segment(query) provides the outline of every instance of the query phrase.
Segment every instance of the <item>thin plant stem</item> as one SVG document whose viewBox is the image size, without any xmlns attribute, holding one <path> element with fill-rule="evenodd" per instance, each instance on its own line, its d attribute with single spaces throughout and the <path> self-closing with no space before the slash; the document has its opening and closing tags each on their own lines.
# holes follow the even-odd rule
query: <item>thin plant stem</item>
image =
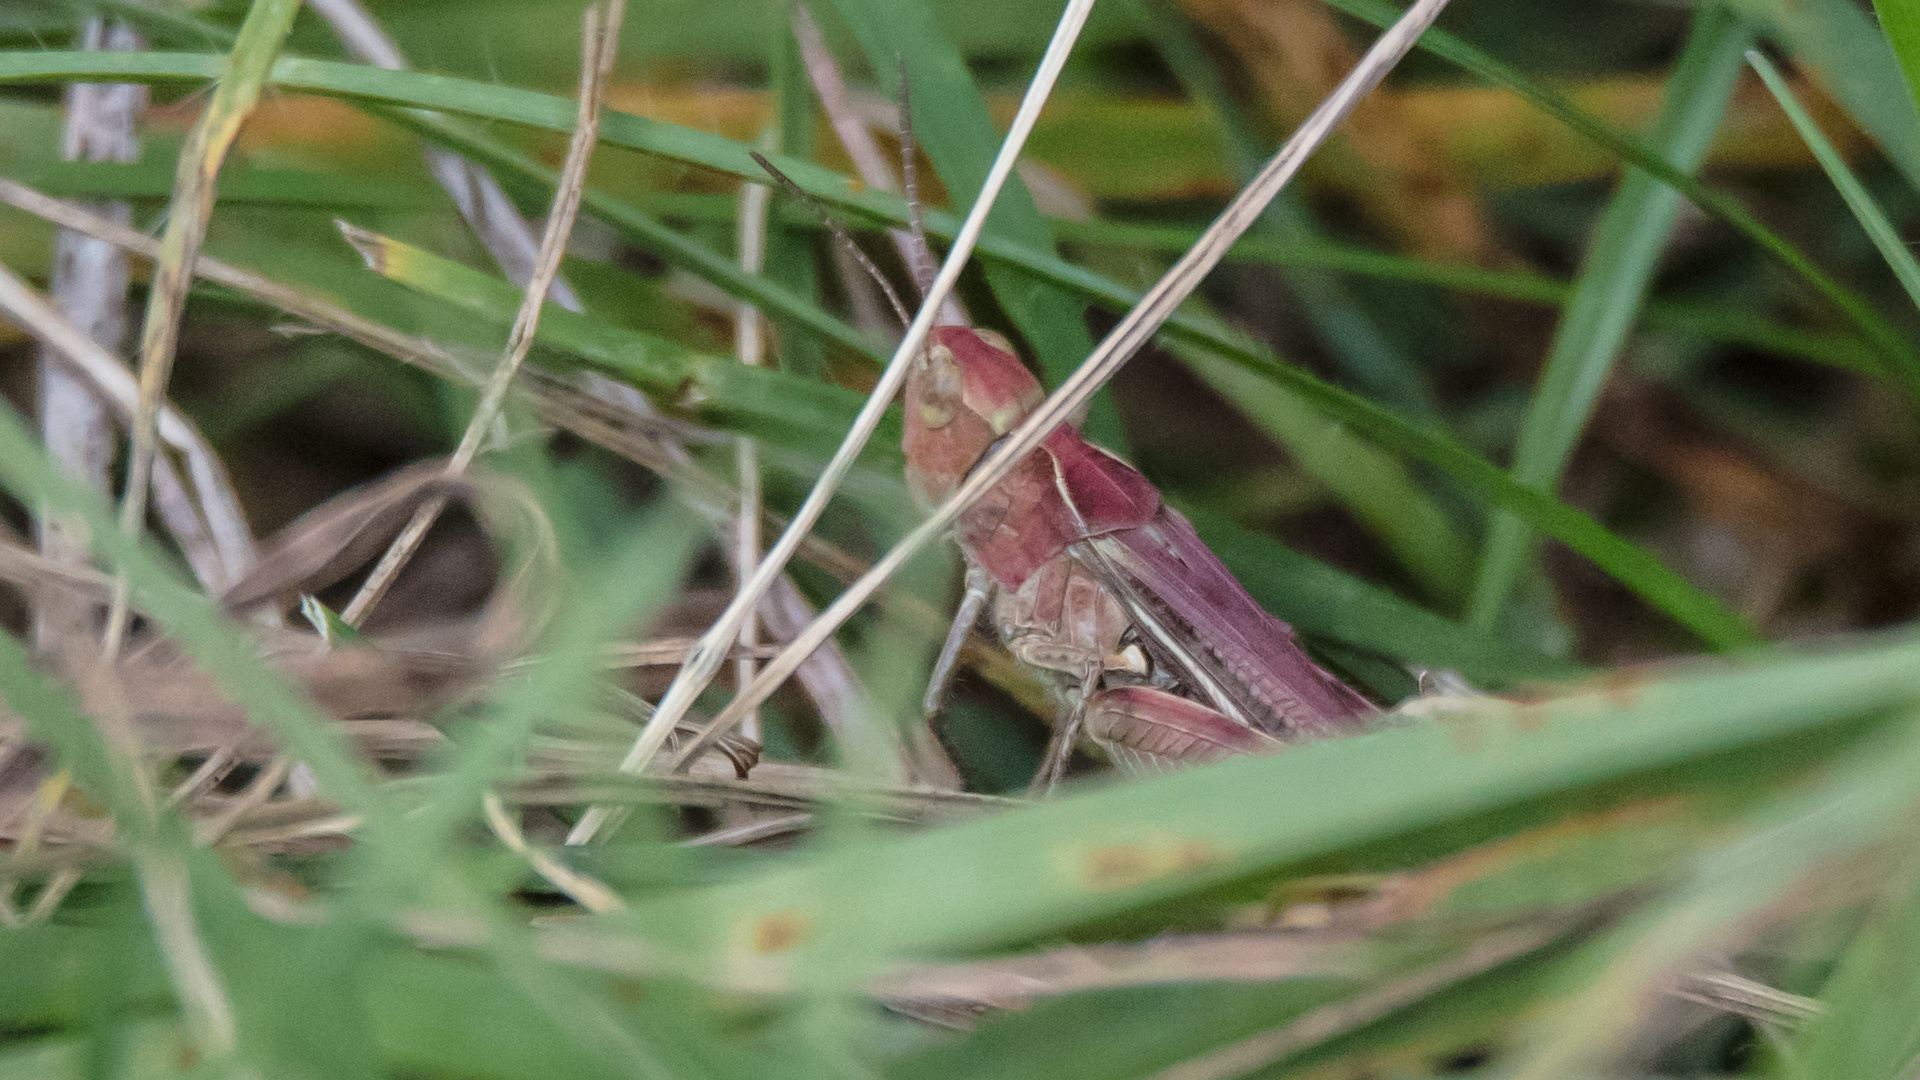
<svg viewBox="0 0 1920 1080">
<path fill-rule="evenodd" d="M 140 344 L 139 405 L 131 426 L 130 463 L 119 523 L 123 535 L 138 537 L 145 519 L 157 439 L 158 419 L 176 356 L 179 328 L 198 253 L 213 209 L 219 172 L 245 121 L 257 103 L 274 60 L 300 6 L 300 0 L 258 0 L 250 8 L 209 103 L 190 132 L 180 154 L 166 228 L 162 235 Z M 123 578 L 112 596 L 101 652 L 110 659 L 118 655 L 129 621 L 129 587 Z"/>
<path fill-rule="evenodd" d="M 110 493 L 115 434 L 105 402 L 71 369 L 60 348 L 43 342 L 38 362 L 41 431 L 53 459 L 95 490 Z M 116 356 L 122 349 L 128 302 L 129 267 L 126 253 L 112 245 L 65 229 L 57 232 L 50 295 L 55 307 L 94 342 Z M 147 88 L 138 84 L 75 83 L 66 88 L 62 159 L 134 163 L 141 153 L 137 122 L 146 108 Z M 52 590 L 34 598 L 35 640 L 43 649 L 58 635 L 84 625 L 88 607 L 64 591 Z M 49 557 L 82 566 L 88 563 L 85 536 L 43 509 L 39 516 L 39 545 Z M 87 20 L 82 35 L 84 48 L 128 51 L 145 47 L 139 36 L 122 23 L 97 16 Z M 131 206 L 122 200 L 97 206 L 103 214 L 124 222 L 130 220 Z"/>
<path fill-rule="evenodd" d="M 597 139 L 606 79 L 612 66 L 626 0 L 611 0 L 604 13 L 598 4 L 589 8 L 583 17 L 582 63 L 577 121 L 537 259 L 503 357 L 490 376 L 461 441 L 445 468 L 448 479 L 463 477 L 499 416 L 514 378 L 531 347 L 547 293 L 558 272 L 584 190 L 588 165 Z M 448 502 L 439 497 L 422 506 L 383 555 L 341 615 L 349 625 L 359 626 L 415 551 Z"/>
<path fill-rule="evenodd" d="M 760 558 L 762 495 L 757 443 L 750 435 L 735 438 L 737 482 L 740 496 L 734 531 L 736 579 L 743 587 L 753 576 Z M 750 183 L 742 186 L 737 237 L 739 264 L 743 273 L 759 276 L 764 266 L 771 190 L 765 185 Z M 737 304 L 735 328 L 736 357 L 745 366 L 760 366 L 764 360 L 763 318 L 757 308 L 743 300 Z M 756 604 L 742 622 L 736 639 L 742 649 L 736 661 L 736 686 L 748 686 L 757 672 L 756 648 L 759 642 L 761 618 Z M 745 735 L 758 741 L 761 734 L 757 709 L 744 717 L 740 728 Z"/>
</svg>

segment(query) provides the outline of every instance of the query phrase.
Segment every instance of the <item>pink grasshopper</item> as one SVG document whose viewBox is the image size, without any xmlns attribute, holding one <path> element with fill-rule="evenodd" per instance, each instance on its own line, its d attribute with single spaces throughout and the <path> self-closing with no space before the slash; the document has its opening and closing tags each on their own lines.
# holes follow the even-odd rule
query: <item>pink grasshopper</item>
<svg viewBox="0 0 1920 1080">
<path fill-rule="evenodd" d="M 965 639 L 990 599 L 1002 640 L 1018 660 L 1056 676 L 1065 705 L 1035 784 L 1049 790 L 1058 783 L 1082 728 L 1116 760 L 1141 769 L 1269 750 L 1290 739 L 1337 733 L 1376 711 L 1370 702 L 1309 659 L 1289 627 L 1259 606 L 1143 475 L 1064 425 L 961 518 L 956 536 L 967 562 L 967 592 L 938 660 L 924 703 L 929 722 L 937 710 Z M 906 380 L 904 445 L 909 490 L 924 508 L 943 502 L 998 439 L 1014 428 L 1043 399 L 1043 389 L 1000 334 L 949 324 L 934 328 Z M 933 265 L 917 211 L 911 131 L 902 102 L 903 174 L 913 233 L 907 261 L 924 295 L 931 282 Z M 814 210 L 881 287 L 904 323 L 911 320 L 892 287 L 824 209 L 757 152 L 754 160 Z"/>
<path fill-rule="evenodd" d="M 1049 787 L 1058 782 L 1081 728 L 1112 757 L 1135 767 L 1210 760 L 1228 754 L 1262 752 L 1288 739 L 1336 733 L 1377 710 L 1365 698 L 1310 660 L 1287 625 L 1260 607 L 1143 475 L 1064 425 L 961 517 L 956 536 L 968 564 L 968 592 L 938 663 L 926 705 L 932 715 L 962 641 L 990 598 L 1002 640 L 1020 661 L 1058 676 L 1066 704 L 1037 782 Z M 948 325 L 936 328 L 907 379 L 904 446 L 910 490 L 918 502 L 933 506 L 951 494 L 978 460 L 1042 400 L 1043 390 L 1002 337 L 992 332 Z"/>
</svg>

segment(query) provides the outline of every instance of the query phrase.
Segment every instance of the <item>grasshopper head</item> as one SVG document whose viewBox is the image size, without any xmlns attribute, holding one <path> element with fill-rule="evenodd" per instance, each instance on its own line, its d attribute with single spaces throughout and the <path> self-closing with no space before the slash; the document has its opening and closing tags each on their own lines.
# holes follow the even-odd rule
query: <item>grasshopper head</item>
<svg viewBox="0 0 1920 1080">
<path fill-rule="evenodd" d="M 991 331 L 944 325 L 933 329 L 907 380 L 904 448 L 907 458 L 907 476 L 914 498 L 926 506 L 948 497 L 992 443 L 1016 426 L 1044 397 L 1040 384 L 1020 361 L 1005 338 Z"/>
</svg>

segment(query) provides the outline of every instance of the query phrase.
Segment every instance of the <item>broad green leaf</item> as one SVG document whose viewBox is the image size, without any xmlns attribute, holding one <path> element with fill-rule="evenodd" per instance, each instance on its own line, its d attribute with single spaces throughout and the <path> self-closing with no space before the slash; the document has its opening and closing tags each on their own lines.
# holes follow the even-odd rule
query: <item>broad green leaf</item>
<svg viewBox="0 0 1920 1080">
<path fill-rule="evenodd" d="M 781 973 L 816 949 L 833 949 L 845 935 L 864 935 L 865 946 L 894 955 L 924 955 L 1023 940 L 1291 862 L 1470 814 L 1826 725 L 1920 697 L 1920 638 L 1909 632 L 1818 651 L 1776 653 L 1765 662 L 1676 672 L 1530 704 L 1488 701 L 1436 722 L 1397 727 L 1080 794 L 1033 808 L 911 837 L 823 852 L 730 884 L 657 898 L 616 919 L 675 947 L 714 976 Z M 863 898 L 857 910 L 822 907 L 817 898 L 839 894 L 857 880 Z"/>
</svg>

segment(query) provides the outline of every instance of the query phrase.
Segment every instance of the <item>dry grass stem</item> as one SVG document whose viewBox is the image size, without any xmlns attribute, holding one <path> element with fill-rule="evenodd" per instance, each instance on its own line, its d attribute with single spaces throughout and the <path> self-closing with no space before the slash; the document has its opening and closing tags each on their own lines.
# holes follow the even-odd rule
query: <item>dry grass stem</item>
<svg viewBox="0 0 1920 1080">
<path fill-rule="evenodd" d="M 429 340 L 400 333 L 328 302 L 221 260 L 203 256 L 195 261 L 196 276 L 233 289 L 306 321 L 449 379 L 477 386 L 482 379 L 469 365 Z M 12 180 L 0 177 L 0 201 L 67 229 L 106 241 L 151 260 L 160 255 L 160 241 L 120 223 L 114 222 L 74 203 L 53 198 Z M 168 439 L 168 412 L 162 411 L 160 436 Z"/>
<path fill-rule="evenodd" d="M 732 528 L 734 570 L 738 586 L 744 587 L 757 570 L 762 540 L 760 525 L 763 503 L 757 442 L 743 435 L 734 440 L 739 501 Z M 759 276 L 764 266 L 771 192 L 765 185 L 750 183 L 742 185 L 739 197 L 737 236 L 738 264 L 744 274 Z M 755 306 L 743 301 L 737 304 L 735 324 L 736 357 L 741 364 L 758 367 L 765 361 L 764 318 Z M 759 643 L 761 618 L 758 602 L 750 605 L 736 635 L 741 652 L 735 660 L 736 686 L 749 685 L 758 669 L 754 650 Z M 758 710 L 743 717 L 740 729 L 745 736 L 759 741 L 761 734 Z"/>
<path fill-rule="evenodd" d="M 741 846 L 796 834 L 810 827 L 813 820 L 812 813 L 798 813 L 766 818 L 709 832 L 682 842 L 682 846 L 691 847 L 724 846 Z"/>
<path fill-rule="evenodd" d="M 589 875 L 573 870 L 553 856 L 530 845 L 496 793 L 488 790 L 483 797 L 484 812 L 490 828 L 503 845 L 526 860 L 537 873 L 562 893 L 593 914 L 604 914 L 624 910 L 626 905 L 614 891 Z"/>
<path fill-rule="evenodd" d="M 945 534 L 963 511 L 999 481 L 1054 429 L 1067 420 L 1155 333 L 1358 102 L 1379 83 L 1446 6 L 1447 0 L 1419 0 L 1378 40 L 1336 90 L 1300 126 L 1246 188 L 1241 191 L 1190 250 L 1152 288 L 1073 374 L 975 467 L 952 497 L 901 541 L 762 672 L 753 685 L 740 693 L 707 727 L 710 734 L 686 747 L 679 763 L 684 764 L 700 753 L 708 738 L 728 731 L 745 709 L 764 701 L 793 671 L 800 659 L 856 611 L 917 551 Z"/>
<path fill-rule="evenodd" d="M 682 437 L 699 434 L 647 411 L 635 412 L 624 393 L 616 403 L 537 369 L 526 369 L 516 384 L 542 420 L 638 463 L 671 481 L 688 505 L 720 528 L 727 527 L 739 498 L 731 486 L 691 462 L 681 445 Z M 196 262 L 197 274 L 409 364 L 465 385 L 478 385 L 480 378 L 469 365 L 432 341 L 399 332 L 263 276 L 205 256 Z M 807 659 L 797 676 L 829 727 L 841 733 L 864 721 L 863 696 L 844 654 L 830 641 Z M 158 243 L 147 235 L 0 177 L 0 200 L 21 210 L 149 258 L 157 254 Z M 780 620 L 773 632 L 789 640 L 814 614 L 791 581 L 782 575 L 771 589 L 762 617 Z M 797 551 L 805 560 L 843 582 L 855 581 L 867 565 L 823 538 L 804 536 Z M 986 674 L 999 685 L 1017 682 L 1021 674 L 1008 663 L 995 663 Z M 763 527 L 785 530 L 789 519 L 763 510 Z M 0 575 L 16 562 L 13 550 L 0 545 Z M 162 414 L 162 437 L 172 432 L 170 411 Z M 937 622 L 938 615 L 923 605 L 915 612 Z M 120 367 L 130 403 L 132 379 Z M 945 772 L 937 769 L 925 779 L 936 784 Z M 361 231 L 342 225 L 351 242 Z M 28 567 L 35 572 L 58 573 L 45 567 Z"/>
<path fill-rule="evenodd" d="M 199 432 L 173 405 L 163 403 L 155 420 L 158 439 L 182 457 L 192 484 L 182 478 L 171 459 L 157 456 L 152 461 L 156 484 L 169 495 L 163 506 L 164 518 L 203 584 L 217 592 L 246 573 L 254 558 L 253 542 L 224 466 Z M 0 265 L 0 309 L 62 357 L 91 387 L 92 393 L 115 409 L 131 427 L 138 418 L 139 385 L 124 363 L 61 315 L 50 302 L 4 265 Z"/>
<path fill-rule="evenodd" d="M 886 156 L 863 117 L 851 104 L 846 81 L 807 5 L 795 4 L 790 18 L 794 34 L 808 77 L 837 138 L 848 155 L 864 185 L 889 193 L 901 191 Z M 905 266 L 915 269 L 916 284 L 931 278 L 930 251 L 905 230 L 892 229 L 887 232 Z M 957 297 L 950 295 L 943 299 L 940 322 L 966 326 L 971 320 Z M 900 81 L 904 102 L 907 84 L 904 76 Z M 903 153 L 902 168 L 908 168 L 911 159 Z M 924 279 L 919 272 L 924 265 L 927 275 Z"/>
<path fill-rule="evenodd" d="M 70 369 L 71 362 L 60 349 L 42 342 L 38 376 L 41 431 L 51 458 L 76 478 L 102 494 L 109 492 L 116 437 L 101 397 Z M 125 334 L 129 270 L 125 253 L 113 245 L 63 229 L 55 237 L 54 264 L 49 291 L 53 306 L 89 339 L 118 356 Z M 138 121 L 146 106 L 147 89 L 139 84 L 71 84 L 66 90 L 61 159 L 129 163 L 139 159 Z M 34 640 L 43 648 L 56 635 L 84 626 L 88 607 L 56 591 L 36 597 Z M 88 562 L 87 538 L 43 509 L 39 512 L 40 547 L 49 557 L 80 566 Z M 88 20 L 81 36 L 84 50 L 134 51 L 145 47 L 140 37 L 122 23 L 98 17 Z M 101 205 L 100 212 L 125 224 L 131 218 L 131 207 L 123 201 Z"/>
<path fill-rule="evenodd" d="M 833 238 L 842 255 L 865 274 L 866 282 L 881 293 L 903 327 L 912 324 L 912 314 L 885 276 L 827 209 L 823 202 L 808 193 L 758 151 L 750 151 L 751 158 L 766 172 L 776 179 L 792 197 L 811 208 L 820 222 Z"/>
<path fill-rule="evenodd" d="M 702 639 L 696 654 L 684 665 L 620 766 L 622 772 L 641 773 L 665 744 L 674 727 L 715 674 L 748 611 L 781 572 L 797 548 L 801 537 L 810 531 L 904 381 L 910 363 L 934 323 L 942 299 L 951 292 L 985 225 L 986 217 L 1011 172 L 1092 7 L 1092 0 L 1069 0 L 982 189 L 969 212 L 930 291 L 851 428 L 785 532 L 764 557 L 758 572 Z M 598 807 L 589 810 L 568 836 L 569 844 L 591 841 L 609 815 Z M 739 708 L 740 715 L 759 701 Z"/>
<path fill-rule="evenodd" d="M 15 902 L 23 865 L 30 863 L 39 851 L 47 825 L 53 818 L 71 785 L 71 774 L 65 769 L 41 781 L 26 805 L 20 821 L 14 827 L 13 844 L 0 871 L 0 924 L 16 928 L 37 922 L 34 912 L 45 906 L 49 913 L 57 900 L 48 901 L 49 894 L 64 894 L 64 889 L 57 890 L 51 880 L 46 883 L 28 912 L 19 912 Z"/>
<path fill-rule="evenodd" d="M 524 369 L 514 387 L 527 398 L 540 419 L 639 464 L 673 482 L 693 508 L 723 527 L 739 497 L 731 485 L 689 463 L 680 443 L 705 434 L 647 411 L 637 411 L 625 393 L 615 401 L 535 368 Z M 204 256 L 196 262 L 196 274 L 401 361 L 463 385 L 479 386 L 484 378 L 469 363 L 431 340 L 403 333 L 254 272 Z M 0 177 L 0 202 L 150 259 L 158 253 L 158 242 L 142 233 L 8 179 Z M 868 565 L 818 537 L 804 538 L 800 551 L 805 560 L 844 582 L 853 582 Z M 342 221 L 342 233 L 365 254 L 377 253 L 371 234 Z M 784 530 L 789 520 L 767 511 L 762 525 Z M 170 411 L 162 414 L 162 438 L 170 433 Z M 601 379 L 612 388 L 632 389 Z M 129 391 L 134 386 L 121 368 Z"/>
<path fill-rule="evenodd" d="M 190 801 L 216 784 L 231 771 L 236 762 L 230 749 L 223 747 L 217 749 L 204 760 L 187 779 L 178 784 L 165 800 L 164 808 L 171 809 Z"/>
<path fill-rule="evenodd" d="M 486 436 L 499 417 L 518 370 L 531 347 L 549 288 L 557 275 L 585 187 L 587 168 L 597 139 L 607 76 L 611 72 L 626 0 L 612 0 L 604 10 L 597 4 L 587 9 L 582 22 L 582 59 L 576 123 L 534 269 L 509 336 L 505 354 L 490 376 L 461 441 L 446 467 L 449 478 L 462 475 L 477 455 Z M 358 626 L 382 596 L 444 508 L 444 500 L 424 505 L 380 560 L 341 615 L 347 624 Z"/>
<path fill-rule="evenodd" d="M 193 830 L 193 844 L 199 847 L 207 847 L 218 843 L 242 817 L 266 803 L 285 780 L 292 766 L 291 760 L 284 755 L 278 755 L 250 781 L 245 789 L 217 814 L 197 822 Z"/>
<path fill-rule="evenodd" d="M 195 1046 L 213 1062 L 228 1062 L 237 1048 L 237 1024 L 223 978 L 212 963 L 195 919 L 187 865 L 181 854 L 173 849 L 143 848 L 135 858 L 144 904 L 170 975 Z"/>
<path fill-rule="evenodd" d="M 423 152 L 429 172 L 454 202 L 456 209 L 511 282 L 525 290 L 531 282 L 539 259 L 539 241 L 489 171 L 456 153 L 431 144 Z M 356 0 L 307 0 L 309 7 L 329 24 L 350 54 L 362 62 L 390 70 L 407 70 L 409 65 L 389 35 Z M 565 278 L 557 275 L 547 287 L 547 298 L 569 311 L 582 311 L 580 300 Z"/>
<path fill-rule="evenodd" d="M 272 62 L 299 9 L 299 0 L 259 0 L 250 10 L 208 103 L 182 147 L 165 229 L 160 240 L 139 349 L 139 407 L 133 419 L 128 477 L 120 517 L 121 530 L 131 538 L 141 532 L 147 506 L 160 410 L 171 375 L 180 322 L 196 261 L 214 205 L 218 176 L 228 152 L 258 100 Z M 115 590 L 103 639 L 103 651 L 110 659 L 118 654 L 128 622 L 128 590 L 123 581 Z"/>
<path fill-rule="evenodd" d="M 1541 924 L 1491 933 L 1474 942 L 1453 959 L 1441 961 L 1412 976 L 1396 980 L 1311 1012 L 1277 1029 L 1255 1035 L 1155 1074 L 1152 1080 L 1226 1080 L 1251 1074 L 1296 1052 L 1362 1026 L 1464 980 L 1549 945 L 1573 929 L 1567 918 L 1542 920 Z"/>
<path fill-rule="evenodd" d="M 1743 1017 L 1756 1023 L 1788 1028 L 1796 1028 L 1825 1013 L 1826 1005 L 1821 1000 L 1785 991 L 1731 971 L 1718 971 L 1689 976 L 1673 992 L 1674 996 Z"/>
</svg>

